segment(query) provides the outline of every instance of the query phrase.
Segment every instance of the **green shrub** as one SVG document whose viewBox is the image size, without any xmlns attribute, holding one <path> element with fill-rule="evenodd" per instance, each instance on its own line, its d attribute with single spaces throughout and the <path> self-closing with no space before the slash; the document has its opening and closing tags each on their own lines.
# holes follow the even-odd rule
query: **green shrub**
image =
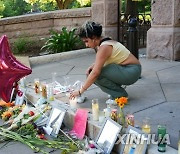
<svg viewBox="0 0 180 154">
<path fill-rule="evenodd" d="M 58 32 L 54 30 L 50 30 L 50 34 L 51 34 L 49 38 L 45 38 L 46 41 L 44 45 L 41 49 L 41 50 L 43 49 L 47 49 L 45 50 L 51 53 L 57 53 L 61 52 L 70 51 L 76 49 L 78 49 L 80 45 L 81 46 L 82 46 L 82 42 L 80 38 L 75 33 L 76 29 L 71 29 L 73 30 L 68 31 L 66 27 L 63 27 L 61 31 L 62 32 Z"/>
<path fill-rule="evenodd" d="M 23 37 L 25 38 L 17 38 L 13 44 L 13 53 L 17 54 L 21 54 L 29 52 L 30 49 L 33 44 L 33 41 L 27 37 Z"/>
</svg>

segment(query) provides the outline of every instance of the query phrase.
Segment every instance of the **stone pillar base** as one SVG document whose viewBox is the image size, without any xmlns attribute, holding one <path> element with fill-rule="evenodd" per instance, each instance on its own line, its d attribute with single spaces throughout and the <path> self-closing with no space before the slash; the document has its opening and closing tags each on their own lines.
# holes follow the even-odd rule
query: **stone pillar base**
<svg viewBox="0 0 180 154">
<path fill-rule="evenodd" d="M 112 39 L 117 40 L 117 26 L 113 27 L 105 27 L 103 30 L 103 36 L 111 37 Z"/>
<path fill-rule="evenodd" d="M 178 27 L 153 27 L 148 31 L 147 40 L 147 57 L 150 58 L 155 59 L 153 58 L 168 60 L 180 60 L 180 28 Z"/>
<path fill-rule="evenodd" d="M 103 28 L 103 35 L 106 36 L 111 37 L 116 40 L 117 40 L 117 30 L 118 8 L 118 4 L 117 6 L 118 1 L 116 0 L 93 0 L 92 3 L 92 20 L 101 24 L 102 24 Z"/>
</svg>

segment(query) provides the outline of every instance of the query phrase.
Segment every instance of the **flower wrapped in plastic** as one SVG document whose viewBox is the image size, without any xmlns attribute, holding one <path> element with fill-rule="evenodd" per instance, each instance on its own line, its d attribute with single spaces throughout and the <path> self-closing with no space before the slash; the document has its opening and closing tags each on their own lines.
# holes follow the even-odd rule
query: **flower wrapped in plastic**
<svg viewBox="0 0 180 154">
<path fill-rule="evenodd" d="M 119 97 L 121 98 L 116 98 L 115 101 L 117 104 L 119 108 L 118 109 L 118 120 L 119 118 L 118 123 L 121 124 L 124 128 L 125 126 L 125 119 L 124 110 L 123 112 L 124 104 L 125 106 L 128 102 L 128 98 L 126 97 Z"/>
</svg>

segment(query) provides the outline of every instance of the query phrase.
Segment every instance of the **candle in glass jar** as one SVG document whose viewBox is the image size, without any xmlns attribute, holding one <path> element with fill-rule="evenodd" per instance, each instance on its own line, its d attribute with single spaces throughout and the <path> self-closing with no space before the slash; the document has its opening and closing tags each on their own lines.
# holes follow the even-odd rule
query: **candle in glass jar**
<svg viewBox="0 0 180 154">
<path fill-rule="evenodd" d="M 134 116 L 135 115 L 129 114 L 126 116 L 126 120 L 127 126 L 130 125 L 134 127 Z"/>
<path fill-rule="evenodd" d="M 147 117 L 143 120 L 142 131 L 148 134 L 151 132 L 150 120 L 151 119 Z"/>
<path fill-rule="evenodd" d="M 47 87 L 47 92 L 48 98 L 50 101 L 54 101 L 54 97 L 53 88 L 53 84 L 48 84 Z"/>
<path fill-rule="evenodd" d="M 40 92 L 40 82 L 38 78 L 34 79 L 34 86 L 35 92 L 36 94 Z"/>
<path fill-rule="evenodd" d="M 163 125 L 158 125 L 158 151 L 161 152 L 165 152 L 166 150 L 166 143 L 163 139 L 166 134 L 166 127 Z"/>
<path fill-rule="evenodd" d="M 143 125 L 142 127 L 142 131 L 148 134 L 149 134 L 151 130 L 150 125 Z"/>
<path fill-rule="evenodd" d="M 98 121 L 99 119 L 99 108 L 98 99 L 93 99 L 92 102 L 92 113 L 93 119 L 94 121 Z"/>
<path fill-rule="evenodd" d="M 104 112 L 105 117 L 110 117 L 111 115 L 111 109 L 110 108 L 106 108 L 105 107 Z"/>
<path fill-rule="evenodd" d="M 76 109 L 77 107 L 77 98 L 75 97 L 76 98 L 72 99 L 69 100 L 70 106 L 72 109 Z"/>
<path fill-rule="evenodd" d="M 47 91 L 46 82 L 42 82 L 41 85 L 42 93 L 42 97 L 47 98 Z"/>
<path fill-rule="evenodd" d="M 105 117 L 104 111 L 99 111 L 99 122 L 101 125 L 104 121 Z"/>
</svg>

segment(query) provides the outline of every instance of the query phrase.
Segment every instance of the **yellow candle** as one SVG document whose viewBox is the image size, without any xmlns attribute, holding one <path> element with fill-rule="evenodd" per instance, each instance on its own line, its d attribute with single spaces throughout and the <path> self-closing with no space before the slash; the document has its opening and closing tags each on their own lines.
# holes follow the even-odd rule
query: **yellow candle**
<svg viewBox="0 0 180 154">
<path fill-rule="evenodd" d="M 42 82 L 41 84 L 42 92 L 42 97 L 47 98 L 47 91 L 46 82 Z"/>
<path fill-rule="evenodd" d="M 151 128 L 150 125 L 143 125 L 142 127 L 142 131 L 149 134 L 151 132 Z"/>
<path fill-rule="evenodd" d="M 92 102 L 92 113 L 93 119 L 94 121 L 98 121 L 99 119 L 99 108 L 98 99 L 93 99 Z"/>
<path fill-rule="evenodd" d="M 40 82 L 38 78 L 34 79 L 34 85 L 35 93 L 39 93 L 40 91 Z"/>
<path fill-rule="evenodd" d="M 149 134 L 151 131 L 150 122 L 150 118 L 149 117 L 145 117 L 144 121 L 143 119 L 142 131 Z"/>
</svg>

